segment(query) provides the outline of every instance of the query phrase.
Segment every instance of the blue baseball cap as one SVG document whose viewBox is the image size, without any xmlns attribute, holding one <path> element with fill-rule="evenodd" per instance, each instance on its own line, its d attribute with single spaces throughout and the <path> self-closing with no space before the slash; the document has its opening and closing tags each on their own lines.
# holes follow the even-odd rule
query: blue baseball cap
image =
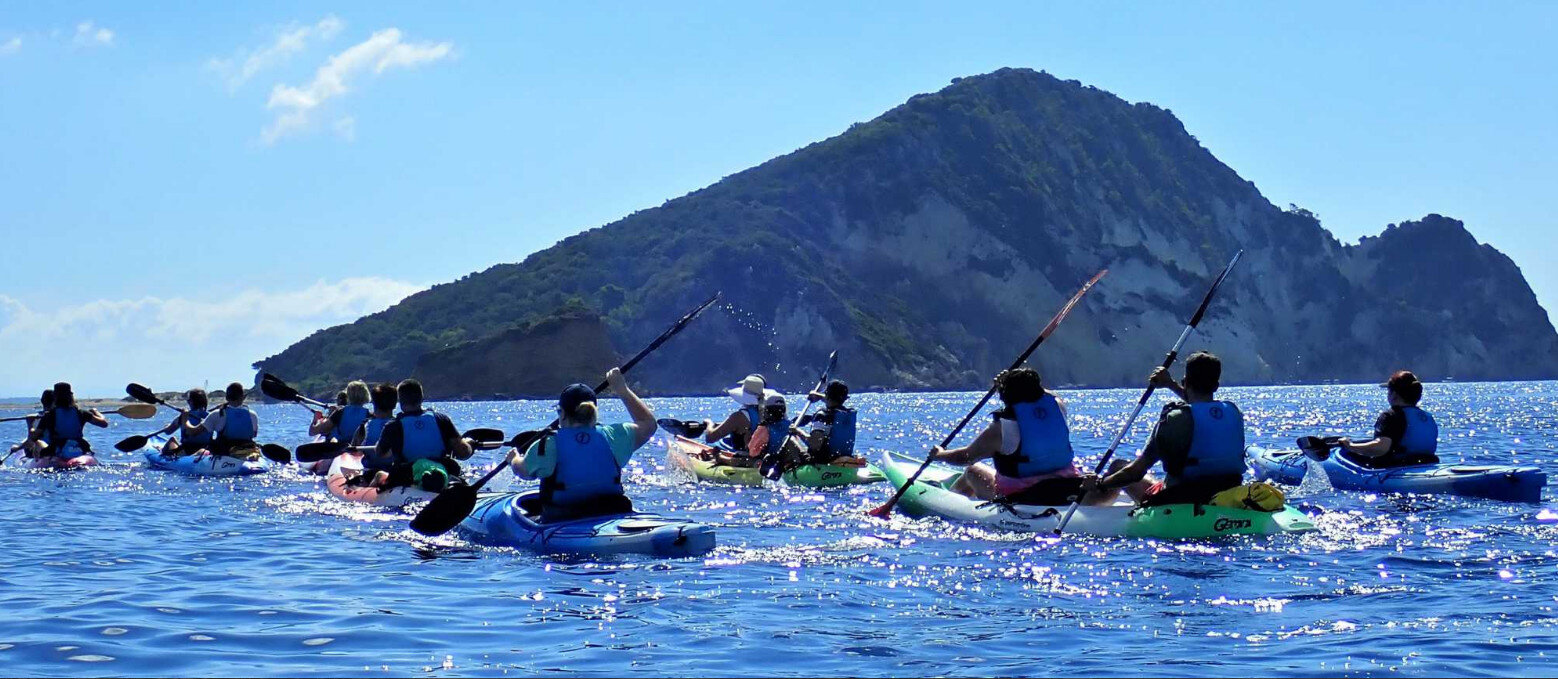
<svg viewBox="0 0 1558 679">
<path fill-rule="evenodd" d="M 559 398 L 559 408 L 563 413 L 570 414 L 581 404 L 585 402 L 595 403 L 597 398 L 593 389 L 584 384 L 575 383 L 564 389 Z"/>
</svg>

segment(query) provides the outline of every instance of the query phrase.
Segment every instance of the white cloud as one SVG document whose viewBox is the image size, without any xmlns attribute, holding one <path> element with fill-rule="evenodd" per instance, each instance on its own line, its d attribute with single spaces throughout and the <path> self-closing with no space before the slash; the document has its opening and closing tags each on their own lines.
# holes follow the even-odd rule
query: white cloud
<svg viewBox="0 0 1558 679">
<path fill-rule="evenodd" d="M 222 75 L 226 81 L 230 90 L 234 90 L 263 70 L 282 64 L 308 47 L 310 41 L 324 42 L 333 38 L 344 28 L 344 22 L 331 14 L 313 25 L 290 25 L 279 31 L 271 43 L 255 50 L 241 50 L 231 59 L 210 59 L 207 67 Z"/>
<path fill-rule="evenodd" d="M 114 32 L 108 28 L 97 26 L 89 20 L 77 24 L 73 43 L 78 46 L 108 46 L 113 44 Z"/>
<path fill-rule="evenodd" d="M 262 139 L 269 145 L 284 137 L 308 129 L 317 110 L 329 101 L 347 93 L 352 80 L 370 72 L 376 76 L 394 68 L 408 68 L 445 59 L 452 53 L 452 43 L 405 43 L 398 28 L 388 28 L 375 33 L 366 40 L 330 57 L 316 72 L 313 81 L 301 87 L 278 85 L 271 92 L 266 108 L 276 111 L 276 118 L 262 130 Z"/>
<path fill-rule="evenodd" d="M 21 49 L 23 41 L 20 36 L 16 36 L 0 44 L 0 57 L 17 53 Z"/>
<path fill-rule="evenodd" d="M 31 393 L 33 385 L 45 385 L 61 379 L 83 384 L 82 393 L 111 395 L 130 381 L 156 382 L 169 389 L 184 388 L 204 380 L 243 380 L 252 375 L 251 362 L 273 354 L 321 328 L 347 322 L 388 307 L 425 287 L 381 278 L 353 278 L 332 282 L 321 281 L 302 289 L 268 292 L 249 290 L 218 299 L 198 300 L 179 298 L 104 299 L 59 308 L 35 309 L 19 300 L 0 294 L 0 385 L 8 396 Z"/>
</svg>

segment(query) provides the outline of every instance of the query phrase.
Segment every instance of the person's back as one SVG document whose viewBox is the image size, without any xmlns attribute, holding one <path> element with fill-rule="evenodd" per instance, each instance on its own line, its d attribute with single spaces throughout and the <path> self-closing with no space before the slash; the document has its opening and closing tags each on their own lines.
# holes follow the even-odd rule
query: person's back
<svg viewBox="0 0 1558 679">
<path fill-rule="evenodd" d="M 211 444 L 211 453 L 217 455 L 227 455 L 249 459 L 257 459 L 258 453 L 255 441 L 259 433 L 259 422 L 256 413 L 244 404 L 246 394 L 241 384 L 235 382 L 228 385 L 224 393 L 226 402 L 220 410 L 207 416 L 203 427 L 215 434 Z"/>
<path fill-rule="evenodd" d="M 1350 439 L 1341 439 L 1340 446 L 1348 459 L 1362 466 L 1373 468 L 1387 468 L 1438 463 L 1437 449 L 1439 428 L 1433 416 L 1419 406 L 1423 393 L 1423 385 L 1413 373 L 1403 370 L 1395 373 L 1382 387 L 1387 389 L 1387 398 L 1390 408 L 1379 415 L 1374 428 L 1374 438 L 1365 442 L 1354 442 Z"/>
<path fill-rule="evenodd" d="M 628 388 L 619 370 L 614 369 L 607 374 L 607 383 L 623 400 L 634 422 L 605 425 L 599 423 L 595 392 L 586 385 L 575 384 L 564 390 L 559 399 L 559 428 L 533 444 L 512 464 L 514 472 L 521 478 L 540 480 L 541 517 L 543 521 L 556 521 L 582 517 L 629 512 L 633 508 L 623 489 L 621 472 L 635 451 L 652 437 L 656 428 L 654 413 Z"/>
<path fill-rule="evenodd" d="M 857 431 L 857 411 L 845 405 L 849 395 L 849 387 L 839 379 L 828 384 L 823 394 L 812 394 L 811 398 L 824 398 L 824 408 L 816 414 L 804 416 L 797 426 L 804 427 L 810 425 L 813 429 L 812 436 L 808 439 L 810 460 L 817 463 L 827 463 L 840 458 L 854 457 Z"/>
<path fill-rule="evenodd" d="M 95 410 L 84 410 L 78 407 L 70 383 L 61 382 L 56 384 L 52 390 L 54 401 L 53 407 L 48 410 L 39 418 L 35 431 L 35 438 L 43 444 L 41 455 L 68 459 L 92 452 L 90 444 L 85 440 L 85 425 L 90 424 L 101 427 L 107 427 L 107 421 Z"/>
<path fill-rule="evenodd" d="M 460 476 L 461 469 L 457 461 L 467 459 L 473 454 L 470 443 L 462 438 L 459 431 L 447 415 L 423 408 L 423 386 L 416 379 L 406 379 L 395 388 L 402 411 L 393 420 L 384 425 L 375 451 L 379 464 L 390 463 L 389 485 L 394 486 L 415 486 L 427 491 L 441 491 Z"/>
</svg>

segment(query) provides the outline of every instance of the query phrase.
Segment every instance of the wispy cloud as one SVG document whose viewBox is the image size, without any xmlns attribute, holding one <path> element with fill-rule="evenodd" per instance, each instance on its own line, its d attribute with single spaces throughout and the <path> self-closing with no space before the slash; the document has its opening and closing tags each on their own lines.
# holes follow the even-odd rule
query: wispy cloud
<svg viewBox="0 0 1558 679">
<path fill-rule="evenodd" d="M 114 43 L 115 32 L 107 28 L 95 25 L 93 21 L 88 20 L 77 24 L 73 42 L 77 46 L 91 47 L 100 46 L 110 46 Z"/>
<path fill-rule="evenodd" d="M 37 309 L 19 300 L 0 294 L 0 380 L 0 385 L 19 393 L 30 391 L 29 386 L 67 378 L 105 385 L 95 391 L 138 379 L 165 381 L 177 388 L 206 378 L 233 379 L 249 375 L 249 363 L 278 351 L 321 328 L 350 321 L 384 309 L 425 287 L 394 280 L 364 277 L 317 283 L 305 288 L 282 291 L 245 291 L 224 298 L 203 300 L 179 298 L 104 299 L 68 306 Z"/>
<path fill-rule="evenodd" d="M 6 56 L 19 52 L 23 43 L 23 39 L 19 36 L 15 36 L 10 39 L 0 44 L 0 56 Z"/>
<path fill-rule="evenodd" d="M 304 51 L 311 42 L 323 42 L 331 40 L 344 28 L 344 22 L 330 14 L 313 25 L 292 24 L 281 29 L 269 44 L 253 50 L 240 50 L 234 57 L 223 59 L 214 58 L 208 61 L 208 67 L 223 77 L 230 91 L 237 89 L 260 72 L 284 63 L 295 55 Z"/>
<path fill-rule="evenodd" d="M 352 81 L 366 74 L 379 75 L 391 69 L 413 67 L 442 60 L 450 56 L 454 47 L 448 42 L 403 43 L 401 30 L 389 28 L 374 33 L 366 40 L 330 57 L 316 72 L 312 81 L 300 87 L 277 85 L 270 94 L 266 108 L 276 112 L 276 118 L 262 130 L 262 138 L 266 144 L 273 144 L 283 137 L 309 129 L 318 110 L 328 102 L 349 92 Z"/>
</svg>

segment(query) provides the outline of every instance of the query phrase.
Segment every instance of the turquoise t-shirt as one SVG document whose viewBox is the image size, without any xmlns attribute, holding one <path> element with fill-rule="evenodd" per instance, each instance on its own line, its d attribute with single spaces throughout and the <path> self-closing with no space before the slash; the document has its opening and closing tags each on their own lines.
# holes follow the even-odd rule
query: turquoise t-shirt
<svg viewBox="0 0 1558 679">
<path fill-rule="evenodd" d="M 555 470 L 557 445 L 555 441 L 555 435 L 549 435 L 543 440 L 533 444 L 526 450 L 523 458 L 517 463 L 520 475 L 528 479 L 537 479 L 551 476 Z M 626 466 L 631 457 L 638 447 L 638 429 L 636 424 L 631 423 L 608 424 L 600 427 L 619 466 Z M 541 455 L 534 454 L 543 442 L 547 449 L 555 454 Z"/>
</svg>

